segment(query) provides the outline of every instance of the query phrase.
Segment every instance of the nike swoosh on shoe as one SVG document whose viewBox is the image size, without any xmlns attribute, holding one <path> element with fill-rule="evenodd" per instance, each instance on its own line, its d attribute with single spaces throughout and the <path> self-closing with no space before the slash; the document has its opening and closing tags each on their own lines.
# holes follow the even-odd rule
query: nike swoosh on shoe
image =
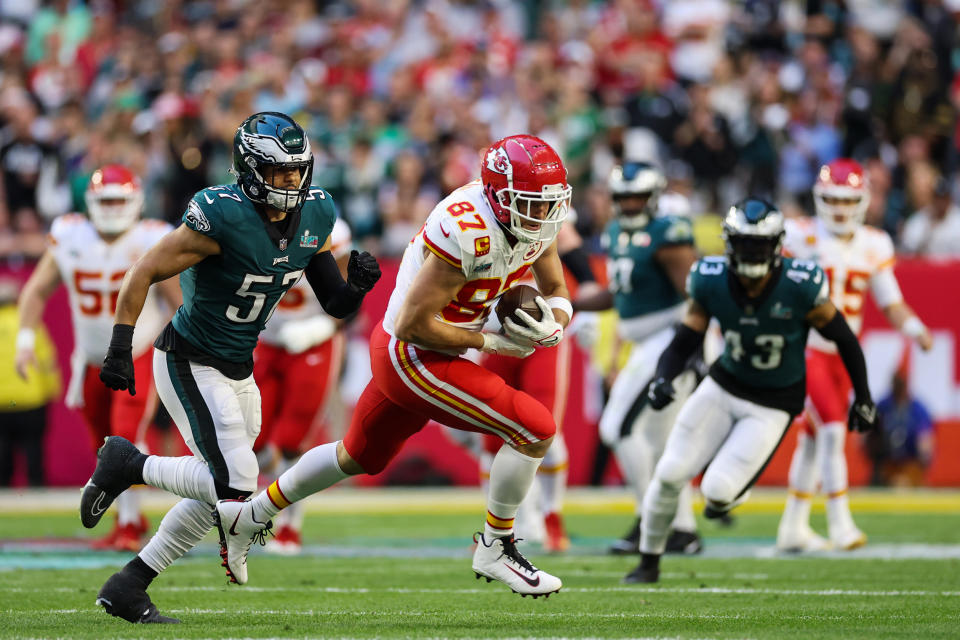
<svg viewBox="0 0 960 640">
<path fill-rule="evenodd" d="M 234 536 L 238 535 L 238 534 L 235 529 L 237 523 L 242 513 L 242 508 L 238 513 L 229 531 L 230 535 Z"/>
<path fill-rule="evenodd" d="M 514 569 L 510 566 L 504 562 L 504 566 L 526 582 L 530 587 L 535 587 L 539 586 L 540 582 L 540 578 L 538 575 L 535 579 L 531 579 L 519 572 Z"/>
</svg>

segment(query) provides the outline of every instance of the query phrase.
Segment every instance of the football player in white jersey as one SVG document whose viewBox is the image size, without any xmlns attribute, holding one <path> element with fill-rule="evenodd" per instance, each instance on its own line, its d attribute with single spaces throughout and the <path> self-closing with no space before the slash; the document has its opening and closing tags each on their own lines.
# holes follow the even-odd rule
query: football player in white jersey
<svg viewBox="0 0 960 640">
<path fill-rule="evenodd" d="M 307 438 L 315 442 L 318 435 L 314 427 L 326 402 L 337 383 L 343 359 L 344 335 L 339 330 L 344 322 L 325 313 L 305 279 L 301 279 L 281 299 L 260 335 L 258 345 L 254 352 L 254 377 L 260 390 L 262 419 L 261 430 L 253 449 L 261 459 L 260 472 L 274 480 L 298 459 Z M 274 524 L 276 531 L 265 547 L 268 552 L 283 554 L 295 554 L 301 551 L 303 514 L 301 504 L 295 504 L 279 514 Z M 339 265 L 342 275 L 346 279 L 352 239 L 349 227 L 343 219 L 337 218 L 331 233 L 331 252 Z"/>
<path fill-rule="evenodd" d="M 220 501 L 217 506 L 221 522 L 233 522 L 225 559 L 232 572 L 245 571 L 248 551 L 254 537 L 262 534 L 268 520 L 291 504 L 336 483 L 350 475 L 380 473 L 410 437 L 433 419 L 450 427 L 498 435 L 504 441 L 491 466 L 485 525 L 474 537 L 477 545 L 472 564 L 477 577 L 501 581 L 521 595 L 545 596 L 560 590 L 561 580 L 533 566 L 517 549 L 512 527 L 518 509 L 557 430 L 550 410 L 531 396 L 511 386 L 494 373 L 460 356 L 469 349 L 526 358 L 536 349 L 558 346 L 572 312 L 554 239 L 568 211 L 571 192 L 564 167 L 557 153 L 538 137 L 521 135 L 504 138 L 488 148 L 481 166 L 481 178 L 454 191 L 436 206 L 405 252 L 385 317 L 372 335 L 370 347 L 373 377 L 357 403 L 345 440 L 314 447 L 265 491 L 248 502 Z M 544 316 L 538 321 L 524 313 L 521 323 L 505 320 L 505 334 L 481 331 L 494 302 L 532 267 L 542 296 L 536 299 Z"/>
<path fill-rule="evenodd" d="M 864 298 L 868 288 L 889 322 L 925 350 L 932 346 L 932 339 L 926 327 L 904 300 L 894 274 L 894 248 L 890 237 L 883 231 L 863 224 L 870 194 L 865 173 L 859 163 L 850 159 L 839 159 L 821 167 L 813 192 L 817 216 L 812 219 L 787 221 L 784 253 L 795 258 L 815 260 L 822 266 L 830 282 L 830 297 L 856 335 L 862 329 Z M 799 418 L 801 429 L 789 472 L 789 495 L 778 530 L 777 545 L 780 550 L 795 551 L 822 550 L 830 547 L 846 550 L 855 549 L 866 543 L 866 535 L 854 524 L 847 497 L 847 470 L 844 447 L 850 391 L 850 383 L 834 345 L 812 331 L 807 348 L 807 398 L 804 412 Z M 827 499 L 828 540 L 816 534 L 809 525 L 810 503 L 819 483 Z"/>
<path fill-rule="evenodd" d="M 98 377 L 112 330 L 112 320 L 121 281 L 134 262 L 173 228 L 166 222 L 140 219 L 144 198 L 139 179 L 125 166 L 107 165 L 93 172 L 85 197 L 89 215 L 69 214 L 54 220 L 49 235 L 49 246 L 23 289 L 19 303 L 21 329 L 17 338 L 16 370 L 24 376 L 27 367 L 35 364 L 34 336 L 47 300 L 61 283 L 67 287 L 75 342 L 71 363 L 72 373 L 66 397 L 66 406 L 80 410 L 90 431 L 94 451 L 108 435 L 121 435 L 132 441 L 142 442 L 156 403 L 154 395 L 146 392 L 136 396 L 109 390 L 99 383 Z M 172 313 L 181 303 L 179 284 L 170 279 L 152 290 L 140 320 L 133 348 L 134 361 L 142 388 L 151 389 L 151 343 Z M 94 547 L 139 551 L 141 536 L 147 531 L 147 523 L 140 510 L 137 492 L 127 492 L 119 499 L 116 526 L 107 537 L 95 543 Z"/>
</svg>

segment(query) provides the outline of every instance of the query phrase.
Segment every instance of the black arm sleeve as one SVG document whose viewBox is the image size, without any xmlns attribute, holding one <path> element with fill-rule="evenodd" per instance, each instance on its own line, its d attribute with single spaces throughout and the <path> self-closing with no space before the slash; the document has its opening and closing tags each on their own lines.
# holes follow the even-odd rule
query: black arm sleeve
<svg viewBox="0 0 960 640">
<path fill-rule="evenodd" d="M 326 313 L 335 318 L 344 318 L 356 312 L 359 308 L 363 299 L 363 294 L 357 292 L 346 283 L 342 277 L 337 264 L 330 251 L 324 251 L 315 255 L 310 261 L 304 271 L 307 279 L 318 300 Z"/>
<path fill-rule="evenodd" d="M 866 366 L 864 356 L 858 340 L 849 327 L 841 313 L 837 312 L 831 321 L 821 328 L 817 329 L 822 336 L 834 342 L 837 346 L 839 354 L 850 377 L 855 394 L 855 398 L 859 401 L 872 399 L 868 385 Z"/>
<path fill-rule="evenodd" d="M 671 342 L 661 355 L 657 365 L 656 378 L 662 378 L 671 381 L 683 371 L 689 358 L 701 346 L 706 333 L 695 331 L 684 324 L 680 324 Z"/>
<path fill-rule="evenodd" d="M 590 282 L 595 281 L 595 277 L 590 266 L 588 254 L 582 246 L 566 252 L 560 256 L 562 263 L 567 267 L 578 283 Z"/>
</svg>

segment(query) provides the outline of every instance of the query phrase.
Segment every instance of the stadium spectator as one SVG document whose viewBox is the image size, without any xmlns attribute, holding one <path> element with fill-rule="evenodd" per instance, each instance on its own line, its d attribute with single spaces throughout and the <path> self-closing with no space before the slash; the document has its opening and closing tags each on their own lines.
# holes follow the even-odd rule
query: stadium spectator
<svg viewBox="0 0 960 640">
<path fill-rule="evenodd" d="M 18 286 L 14 280 L 4 277 L 0 282 L 0 369 L 3 373 L 0 388 L 0 486 L 10 486 L 13 477 L 15 453 L 21 451 L 25 460 L 27 485 L 44 486 L 44 437 L 46 430 L 48 405 L 60 392 L 60 379 L 54 347 L 42 324 L 34 331 L 25 331 L 20 329 L 16 303 Z M 27 340 L 35 344 L 36 362 L 27 369 L 25 379 L 13 373 L 17 348 Z"/>
<path fill-rule="evenodd" d="M 867 435 L 864 444 L 866 452 L 874 465 L 870 484 L 903 487 L 924 485 L 924 471 L 932 461 L 934 449 L 934 435 L 932 418 L 926 407 L 910 393 L 906 372 L 902 366 L 893 375 L 891 393 L 877 404 L 881 428 Z"/>
<path fill-rule="evenodd" d="M 941 258 L 960 257 L 960 208 L 954 203 L 949 182 L 944 178 L 940 178 L 936 182 L 928 205 L 914 213 L 905 223 L 902 234 L 901 249 L 908 253 Z"/>
</svg>

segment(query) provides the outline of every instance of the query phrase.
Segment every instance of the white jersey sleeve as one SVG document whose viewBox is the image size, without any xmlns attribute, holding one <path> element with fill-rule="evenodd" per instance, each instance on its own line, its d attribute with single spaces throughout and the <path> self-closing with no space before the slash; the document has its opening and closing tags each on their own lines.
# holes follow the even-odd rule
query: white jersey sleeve
<svg viewBox="0 0 960 640">
<path fill-rule="evenodd" d="M 335 259 L 339 259 L 345 255 L 349 254 L 352 248 L 352 234 L 349 225 L 341 218 L 337 218 L 330 235 L 331 247 L 331 253 Z"/>
<path fill-rule="evenodd" d="M 878 307 L 883 309 L 889 306 L 903 301 L 903 296 L 895 276 L 893 268 L 895 263 L 895 252 L 893 242 L 887 233 L 878 229 L 871 229 L 871 252 L 873 259 L 876 263 L 876 267 L 870 279 L 871 292 Z"/>
</svg>

